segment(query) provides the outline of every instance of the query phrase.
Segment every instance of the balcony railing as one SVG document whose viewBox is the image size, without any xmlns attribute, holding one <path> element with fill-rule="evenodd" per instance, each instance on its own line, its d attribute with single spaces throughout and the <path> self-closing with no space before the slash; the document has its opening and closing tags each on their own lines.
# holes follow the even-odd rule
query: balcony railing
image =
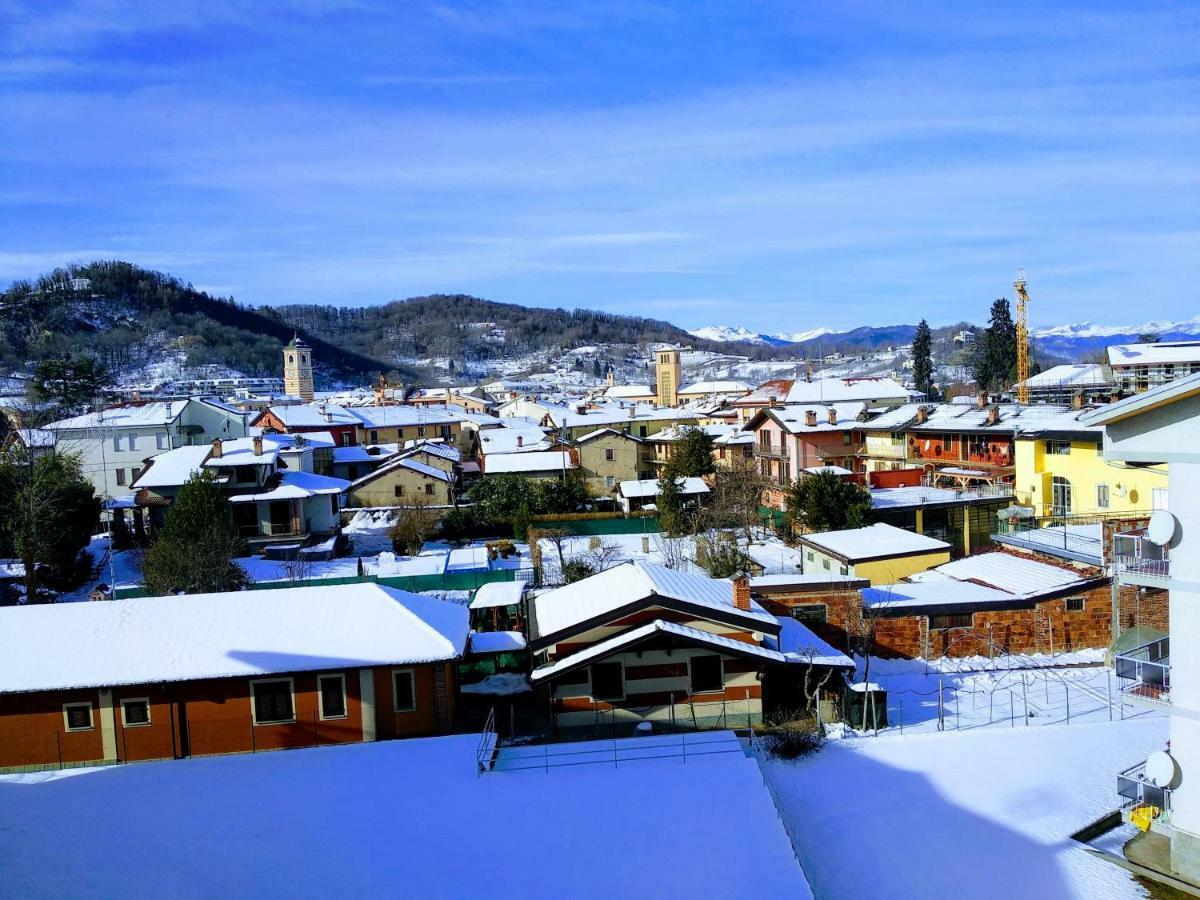
<svg viewBox="0 0 1200 900">
<path fill-rule="evenodd" d="M 1145 763 L 1143 762 L 1119 773 L 1117 777 L 1117 793 L 1122 799 L 1121 808 L 1123 812 L 1129 813 L 1139 807 L 1151 807 L 1151 818 L 1163 820 L 1170 819 L 1172 789 L 1157 787 L 1148 781 L 1145 774 Z"/>
<path fill-rule="evenodd" d="M 1150 542 L 1146 537 L 1146 528 L 1139 528 L 1115 534 L 1113 540 L 1113 553 L 1115 569 L 1118 576 L 1135 583 L 1141 582 L 1162 583 L 1168 582 L 1170 577 L 1169 554 L 1167 548 Z"/>
<path fill-rule="evenodd" d="M 787 456 L 787 451 L 785 446 L 781 444 L 764 444 L 760 443 L 755 445 L 755 454 L 760 457 L 783 458 Z"/>
<path fill-rule="evenodd" d="M 1153 703 L 1170 703 L 1170 672 L 1169 637 L 1164 637 L 1117 655 L 1114 659 L 1114 669 L 1120 685 L 1121 692 L 1128 697 Z"/>
</svg>

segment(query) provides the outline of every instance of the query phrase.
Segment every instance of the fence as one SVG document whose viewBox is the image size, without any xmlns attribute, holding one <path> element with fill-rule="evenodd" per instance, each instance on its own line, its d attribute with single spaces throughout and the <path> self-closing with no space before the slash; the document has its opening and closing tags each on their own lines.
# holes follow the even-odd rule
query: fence
<svg viewBox="0 0 1200 900">
<path fill-rule="evenodd" d="M 601 765 L 614 767 L 657 760 L 676 759 L 686 764 L 688 760 L 718 755 L 746 755 L 741 741 L 731 732 L 726 730 L 637 737 L 497 748 L 492 765 L 486 766 L 481 763 L 478 769 L 481 774 L 529 771 L 542 771 L 547 774 L 556 769 Z"/>
</svg>

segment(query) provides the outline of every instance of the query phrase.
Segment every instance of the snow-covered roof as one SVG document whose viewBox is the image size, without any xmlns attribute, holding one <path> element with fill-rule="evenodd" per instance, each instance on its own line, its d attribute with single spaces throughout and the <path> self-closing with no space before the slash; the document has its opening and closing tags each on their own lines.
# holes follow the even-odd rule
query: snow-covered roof
<svg viewBox="0 0 1200 900">
<path fill-rule="evenodd" d="M 647 439 L 654 442 L 672 442 L 682 440 L 692 431 L 701 431 L 715 440 L 729 433 L 730 429 L 737 427 L 726 424 L 698 425 L 670 425 Z"/>
<path fill-rule="evenodd" d="M 767 662 L 784 662 L 788 659 L 779 651 L 672 622 L 655 619 L 643 625 L 601 641 L 575 653 L 563 657 L 552 663 L 534 669 L 530 676 L 533 681 L 541 681 L 578 667 L 594 659 L 602 658 L 627 646 L 649 638 L 659 633 L 671 635 L 721 651 L 738 655 L 755 657 Z"/>
<path fill-rule="evenodd" d="M 462 421 L 462 416 L 453 412 L 436 407 L 424 406 L 397 406 L 357 407 L 354 412 L 367 429 L 378 428 L 451 424 Z"/>
<path fill-rule="evenodd" d="M 801 622 L 791 617 L 776 617 L 781 627 L 778 637 L 767 637 L 764 643 L 770 648 L 781 652 L 788 662 L 853 669 L 856 665 L 851 658 L 834 647 L 817 635 Z"/>
<path fill-rule="evenodd" d="M 64 419 L 47 424 L 45 428 L 53 431 L 89 428 L 126 428 L 160 426 L 173 423 L 184 410 L 190 401 L 186 400 L 165 402 L 155 402 L 115 407 L 95 412 Z"/>
<path fill-rule="evenodd" d="M 765 409 L 758 415 L 769 415 L 787 432 L 792 434 L 818 432 L 841 431 L 861 425 L 858 419 L 865 407 L 863 403 L 837 403 L 826 405 L 804 405 L 777 407 Z M 809 413 L 815 414 L 815 424 L 809 425 Z M 834 414 L 835 421 L 831 423 L 828 418 L 831 410 Z"/>
<path fill-rule="evenodd" d="M 714 445 L 732 445 L 755 444 L 755 437 L 753 432 L 743 430 L 741 426 L 735 425 L 726 426 L 726 432 L 714 438 Z"/>
<path fill-rule="evenodd" d="M 823 465 L 807 467 L 802 471 L 809 474 L 820 474 L 825 473 L 840 476 L 853 475 L 852 471 L 843 467 L 834 465 Z"/>
<path fill-rule="evenodd" d="M 986 492 L 982 494 L 976 491 L 962 491 L 951 488 L 937 488 L 920 485 L 890 488 L 874 488 L 870 490 L 871 500 L 873 509 L 888 509 L 907 508 L 948 503 L 969 503 L 987 499 Z M 1002 498 L 1008 495 L 996 493 L 996 498 Z"/>
<path fill-rule="evenodd" d="M 523 580 L 507 582 L 490 582 L 481 586 L 470 603 L 470 609 L 478 609 L 509 606 L 520 603 L 523 594 L 528 582 Z"/>
<path fill-rule="evenodd" d="M 527 646 L 526 637 L 519 631 L 500 631 L 498 632 L 471 632 L 469 644 L 470 652 L 477 654 L 512 652 L 525 650 Z"/>
<path fill-rule="evenodd" d="M 716 610 L 766 624 L 773 624 L 775 619 L 752 599 L 750 611 L 737 609 L 733 604 L 733 587 L 730 581 L 676 571 L 662 566 L 640 561 L 634 561 L 616 566 L 573 583 L 542 593 L 533 599 L 537 633 L 541 637 L 558 633 L 627 605 L 656 596 Z"/>
<path fill-rule="evenodd" d="M 454 462 L 460 462 L 463 454 L 454 446 L 441 441 L 421 440 L 405 448 L 405 454 L 425 452 L 443 459 Z"/>
<path fill-rule="evenodd" d="M 303 499 L 319 495 L 334 495 L 342 493 L 352 485 L 349 481 L 302 471 L 286 471 L 281 473 L 278 484 L 269 490 L 230 496 L 229 503 L 272 501 L 276 500 Z"/>
<path fill-rule="evenodd" d="M 1025 385 L 1031 389 L 1072 388 L 1103 387 L 1112 385 L 1113 381 L 1106 367 L 1101 364 L 1065 364 L 1052 367 L 1027 379 Z"/>
<path fill-rule="evenodd" d="M 733 380 L 712 380 L 696 382 L 680 388 L 677 393 L 682 396 L 693 395 L 736 394 L 744 394 L 749 392 L 754 388 L 745 382 Z"/>
<path fill-rule="evenodd" d="M 619 492 L 622 497 L 633 499 L 639 499 L 659 496 L 661 489 L 660 481 L 656 479 L 648 479 L 646 480 L 628 480 L 619 482 Z M 700 477 L 686 477 L 679 480 L 680 492 L 685 495 L 692 494 L 702 494 L 710 492 L 708 486 Z"/>
<path fill-rule="evenodd" d="M 915 420 L 922 405 L 929 404 L 911 403 L 905 403 L 885 410 L 872 417 L 869 421 L 863 424 L 862 429 L 870 431 L 894 431 L 903 429 Z"/>
<path fill-rule="evenodd" d="M 787 404 L 837 403 L 856 401 L 876 403 L 886 400 L 907 400 L 910 396 L 909 390 L 890 377 L 837 378 L 836 377 L 816 378 L 811 381 L 797 380 L 793 382 L 785 397 L 780 398 Z"/>
<path fill-rule="evenodd" d="M 614 399 L 624 399 L 656 396 L 656 391 L 649 386 L 636 384 L 620 385 L 614 384 L 604 390 L 604 396 Z"/>
<path fill-rule="evenodd" d="M 1032 435 L 1049 431 L 1088 433 L 1093 430 L 1082 420 L 1087 410 L 1074 409 L 1070 406 L 1045 404 L 1023 405 L 1012 403 L 993 404 L 981 408 L 976 404 L 951 404 L 925 405 L 929 415 L 924 423 L 914 421 L 908 428 L 915 432 L 942 432 L 975 431 Z M 995 421 L 989 424 L 988 419 L 995 414 Z"/>
<path fill-rule="evenodd" d="M 53 446 L 56 439 L 54 432 L 41 428 L 23 428 L 14 430 L 14 434 L 26 448 L 44 448 Z"/>
<path fill-rule="evenodd" d="M 1089 425 L 1102 425 L 1111 424 L 1200 394 L 1200 373 L 1166 382 L 1147 391 L 1130 396 L 1116 402 L 1085 411 L 1080 421 Z"/>
<path fill-rule="evenodd" d="M 463 655 L 468 633 L 468 613 L 463 606 L 370 583 L 311 587 L 158 597 L 99 602 L 0 608 L 0 692 L 8 693 L 122 685 L 134 685 L 341 668 L 412 664 L 452 659 Z"/>
<path fill-rule="evenodd" d="M 130 487 L 137 489 L 171 487 L 183 485 L 204 467 L 204 462 L 211 451 L 211 445 L 183 446 L 182 447 L 156 455 Z"/>
<path fill-rule="evenodd" d="M 913 579 L 908 581 L 861 589 L 864 606 L 891 609 L 945 605 L 966 604 L 1006 603 L 1016 599 L 1013 594 L 977 584 L 925 572 L 920 580 Z"/>
<path fill-rule="evenodd" d="M 261 447 L 256 447 L 254 438 L 245 438 L 221 441 L 221 456 L 211 455 L 205 465 L 214 468 L 248 465 L 274 465 L 283 442 L 277 440 L 273 437 L 261 439 Z"/>
<path fill-rule="evenodd" d="M 627 406 L 611 406 L 579 412 L 571 410 L 550 410 L 551 418 L 563 428 L 611 425 L 627 422 L 643 422 L 677 420 L 696 420 L 695 413 L 687 410 L 644 404 L 638 404 Z"/>
<path fill-rule="evenodd" d="M 867 580 L 854 576 L 825 573 L 817 573 L 773 574 L 749 577 L 752 590 L 758 589 L 768 593 L 773 589 L 797 588 L 815 592 L 823 589 L 834 590 L 845 589 L 867 584 Z"/>
<path fill-rule="evenodd" d="M 938 574 L 964 581 L 974 581 L 1017 595 L 1034 595 L 1082 584 L 1095 578 L 1096 573 L 1040 562 L 1028 557 L 1002 551 L 996 551 L 972 555 L 940 566 L 935 570 Z"/>
<path fill-rule="evenodd" d="M 496 453 L 533 452 L 546 449 L 551 446 L 544 429 L 534 424 L 518 424 L 482 430 L 478 433 L 481 453 L 485 455 Z"/>
<path fill-rule="evenodd" d="M 381 463 L 389 459 L 399 451 L 396 444 L 374 446 L 356 445 L 333 448 L 333 459 L 335 463 Z M 372 449 L 380 451 L 376 453 L 368 452 Z"/>
<path fill-rule="evenodd" d="M 575 443 L 580 444 L 589 442 L 597 438 L 607 435 L 613 435 L 640 443 L 644 440 L 621 430 L 608 427 L 602 427 L 576 438 Z M 655 435 L 656 440 L 660 435 Z"/>
<path fill-rule="evenodd" d="M 327 427 L 331 425 L 348 425 L 357 426 L 362 422 L 355 412 L 333 403 L 316 402 L 303 404 L 271 406 L 267 411 L 281 422 L 287 428 Z"/>
<path fill-rule="evenodd" d="M 532 452 L 492 453 L 487 456 L 484 468 L 486 474 L 519 473 L 557 471 L 576 468 L 568 451 L 534 451 Z"/>
<path fill-rule="evenodd" d="M 438 468 L 418 461 L 410 458 L 403 458 L 394 465 L 414 471 L 427 477 L 433 478 L 448 483 L 454 481 L 454 476 Z"/>
<path fill-rule="evenodd" d="M 852 563 L 867 560 L 928 553 L 950 552 L 951 544 L 885 523 L 876 523 L 867 527 L 806 534 L 800 537 L 801 543 L 811 546 Z"/>
<path fill-rule="evenodd" d="M 1139 343 L 1107 346 L 1107 355 L 1110 365 L 1119 366 L 1176 364 L 1193 362 L 1200 363 L 1200 341 L 1180 341 L 1174 342 Z"/>
</svg>

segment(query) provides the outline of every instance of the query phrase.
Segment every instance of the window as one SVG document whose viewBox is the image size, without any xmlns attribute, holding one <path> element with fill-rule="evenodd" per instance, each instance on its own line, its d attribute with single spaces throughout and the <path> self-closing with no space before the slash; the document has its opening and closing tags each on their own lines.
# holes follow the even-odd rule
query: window
<svg viewBox="0 0 1200 900">
<path fill-rule="evenodd" d="M 814 553 L 811 549 L 806 552 L 806 557 L 808 562 L 814 562 Z"/>
<path fill-rule="evenodd" d="M 1064 516 L 1072 513 L 1073 497 L 1072 486 L 1069 480 L 1056 476 L 1052 478 L 1052 514 L 1056 516 Z"/>
<path fill-rule="evenodd" d="M 235 467 L 235 481 L 241 483 L 255 483 L 257 480 L 257 474 L 256 467 L 251 465 L 240 465 Z"/>
<path fill-rule="evenodd" d="M 639 434 L 642 438 L 647 436 L 647 426 L 642 424 L 639 428 Z"/>
<path fill-rule="evenodd" d="M 973 617 L 971 613 L 956 613 L 952 614 L 931 615 L 929 618 L 929 630 L 947 630 L 955 628 L 968 628 L 973 626 Z"/>
<path fill-rule="evenodd" d="M 615 485 L 615 476 L 605 476 L 605 482 L 606 488 L 611 490 Z"/>
<path fill-rule="evenodd" d="M 294 722 L 292 695 L 292 679 L 279 679 L 251 681 L 253 722 L 257 725 Z"/>
<path fill-rule="evenodd" d="M 1096 497 L 1096 504 L 1098 509 L 1104 509 L 1110 507 L 1110 491 L 1109 486 L 1105 483 L 1099 483 L 1096 487 L 1097 492 Z"/>
<path fill-rule="evenodd" d="M 421 438 L 425 437 L 425 433 L 426 431 L 425 426 L 417 426 L 417 437 Z"/>
<path fill-rule="evenodd" d="M 121 451 L 121 443 L 119 435 L 115 435 L 112 440 L 113 442 L 113 451 Z"/>
<path fill-rule="evenodd" d="M 831 567 L 830 559 L 826 558 L 822 558 L 822 564 L 824 571 L 829 571 Z"/>
<path fill-rule="evenodd" d="M 92 706 L 90 702 L 70 703 L 63 705 L 65 729 L 69 732 L 89 730 L 93 729 Z"/>
<path fill-rule="evenodd" d="M 793 619 L 806 623 L 822 624 L 827 622 L 827 607 L 823 604 L 803 604 L 790 607 L 790 613 Z"/>
<path fill-rule="evenodd" d="M 439 431 L 440 437 L 447 441 L 452 437 L 450 425 L 443 425 L 439 427 Z"/>
<path fill-rule="evenodd" d="M 139 727 L 151 725 L 150 707 L 148 698 L 133 698 L 121 700 L 121 706 L 122 722 L 125 727 Z"/>
<path fill-rule="evenodd" d="M 128 449 L 131 451 L 137 451 L 137 434 L 130 434 L 128 437 Z"/>
<path fill-rule="evenodd" d="M 393 688 L 393 711 L 398 712 L 407 712 L 416 710 L 415 685 L 413 669 L 394 670 L 392 674 Z"/>
<path fill-rule="evenodd" d="M 131 483 L 136 482 L 143 470 L 139 467 L 133 467 L 130 471 L 130 477 Z"/>
<path fill-rule="evenodd" d="M 117 485 L 126 485 L 126 472 L 124 468 L 117 468 L 115 471 Z"/>
<path fill-rule="evenodd" d="M 1069 597 L 1065 599 L 1065 608 L 1066 612 L 1083 612 L 1085 608 L 1085 598 L 1081 596 Z"/>
<path fill-rule="evenodd" d="M 404 496 L 404 486 L 400 484 L 394 485 L 394 496 L 398 498 Z"/>
<path fill-rule="evenodd" d="M 349 480 L 357 480 L 359 472 L 357 464 L 349 464 L 347 470 L 347 476 Z"/>
<path fill-rule="evenodd" d="M 347 714 L 345 691 L 345 680 L 342 674 L 318 676 L 318 691 L 319 713 L 321 719 L 328 719 L 345 718 Z"/>
<path fill-rule="evenodd" d="M 843 576 L 848 575 L 848 565 L 841 565 L 839 568 L 839 574 Z"/>
<path fill-rule="evenodd" d="M 434 484 L 431 482 L 429 482 L 424 485 L 424 491 L 426 495 L 432 496 L 434 493 Z"/>
<path fill-rule="evenodd" d="M 615 450 L 611 448 L 605 448 L 605 461 L 615 461 Z"/>
<path fill-rule="evenodd" d="M 1070 441 L 1058 440 L 1047 440 L 1045 450 L 1047 454 L 1056 455 L 1069 455 L 1071 451 L 1071 446 Z"/>
<path fill-rule="evenodd" d="M 625 695 L 624 689 L 623 664 L 619 662 L 605 662 L 593 664 L 590 668 L 591 686 L 591 696 L 596 700 L 623 700 Z"/>
<path fill-rule="evenodd" d="M 370 430 L 370 443 L 377 444 L 379 440 L 377 430 Z"/>
<path fill-rule="evenodd" d="M 724 692 L 723 662 L 721 657 L 716 655 L 695 656 L 689 660 L 690 688 L 690 693 Z"/>
<path fill-rule="evenodd" d="M 164 433 L 160 432 L 155 434 L 156 444 L 156 448 L 160 450 L 166 449 L 166 443 L 167 435 Z"/>
</svg>

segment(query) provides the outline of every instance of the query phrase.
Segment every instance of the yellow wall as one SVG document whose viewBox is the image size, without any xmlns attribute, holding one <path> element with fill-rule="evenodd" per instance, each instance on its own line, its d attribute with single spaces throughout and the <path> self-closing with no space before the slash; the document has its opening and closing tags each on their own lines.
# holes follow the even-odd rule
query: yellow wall
<svg viewBox="0 0 1200 900">
<path fill-rule="evenodd" d="M 627 437 L 609 433 L 578 445 L 580 467 L 583 471 L 591 495 L 598 497 L 615 497 L 620 482 L 624 480 L 638 480 L 641 476 L 642 468 L 643 445 Z M 614 450 L 614 460 L 605 460 L 605 450 Z M 613 485 L 608 487 L 606 477 L 613 477 Z"/>
<path fill-rule="evenodd" d="M 844 574 L 868 580 L 873 586 L 892 584 L 908 576 L 921 572 L 950 561 L 950 550 L 903 557 L 890 558 L 848 565 Z M 804 557 L 804 572 L 816 574 L 827 572 L 835 575 L 842 574 L 843 562 L 814 548 L 804 545 L 803 549 Z M 830 565 L 825 568 L 826 560 Z"/>
<path fill-rule="evenodd" d="M 401 466 L 397 466 L 358 487 L 352 488 L 348 494 L 348 505 L 355 507 L 429 506 L 442 506 L 453 504 L 453 486 L 442 481 Z M 403 496 L 396 496 L 395 489 L 397 485 L 403 486 Z M 433 494 L 426 493 L 426 485 L 432 486 Z"/>
<path fill-rule="evenodd" d="M 1014 487 L 1019 503 L 1032 506 L 1037 515 L 1049 515 L 1052 509 L 1052 479 L 1057 476 L 1067 479 L 1072 485 L 1072 514 L 1081 515 L 1146 511 L 1153 508 L 1153 488 L 1167 488 L 1167 471 L 1165 466 L 1134 468 L 1105 462 L 1100 443 L 1072 441 L 1070 454 L 1046 453 L 1046 440 L 1019 437 L 1015 442 Z M 1097 486 L 1105 483 L 1109 489 L 1109 504 L 1107 508 L 1097 506 Z"/>
</svg>

